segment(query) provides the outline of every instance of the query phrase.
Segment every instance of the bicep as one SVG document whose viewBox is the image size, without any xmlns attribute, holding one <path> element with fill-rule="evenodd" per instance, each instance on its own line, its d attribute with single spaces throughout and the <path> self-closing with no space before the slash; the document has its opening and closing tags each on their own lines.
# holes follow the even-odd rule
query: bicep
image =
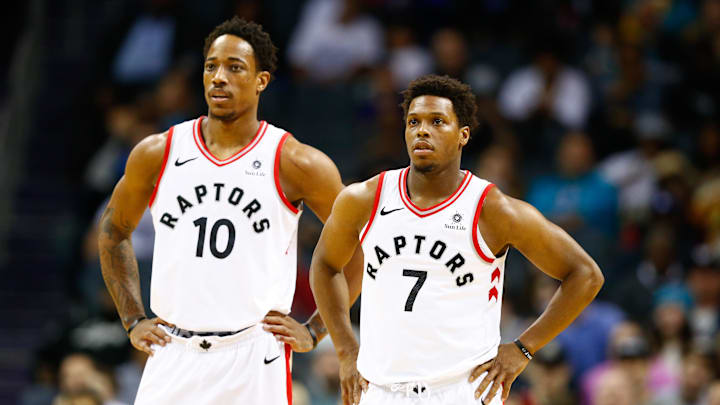
<svg viewBox="0 0 720 405">
<path fill-rule="evenodd" d="M 131 233 L 136 227 L 149 203 L 155 184 L 155 179 L 159 170 L 160 162 L 156 162 L 157 158 L 152 151 L 148 151 L 147 145 L 139 146 L 129 156 L 124 174 L 115 186 L 102 219 L 103 227 L 110 225 L 124 233 Z"/>
<path fill-rule="evenodd" d="M 515 229 L 510 238 L 510 244 L 514 247 L 543 272 L 556 279 L 562 280 L 577 264 L 592 260 L 577 242 L 561 228 L 548 220 L 536 209 L 529 204 L 519 200 L 512 200 L 512 228 Z"/>
<path fill-rule="evenodd" d="M 296 169 L 291 171 L 290 175 L 295 178 L 296 183 L 300 185 L 303 201 L 318 217 L 321 221 L 325 222 L 331 214 L 334 202 L 340 192 L 343 188 L 341 177 L 337 167 L 329 157 L 323 153 L 313 148 L 303 145 L 304 149 L 304 157 L 299 162 L 295 162 Z"/>
<path fill-rule="evenodd" d="M 357 231 L 345 213 L 341 210 L 334 209 L 328 218 L 323 229 L 314 254 L 314 260 L 319 260 L 328 267 L 340 271 L 350 261 L 356 250 L 359 240 Z"/>
</svg>

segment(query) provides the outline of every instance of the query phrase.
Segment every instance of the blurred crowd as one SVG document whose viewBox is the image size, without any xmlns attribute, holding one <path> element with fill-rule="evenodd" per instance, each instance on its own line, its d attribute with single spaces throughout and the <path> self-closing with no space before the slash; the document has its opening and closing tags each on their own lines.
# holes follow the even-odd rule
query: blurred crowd
<svg viewBox="0 0 720 405">
<path fill-rule="evenodd" d="M 280 50 L 280 69 L 261 98 L 260 117 L 291 131 L 299 139 L 324 151 L 337 163 L 346 184 L 407 164 L 399 92 L 415 77 L 429 73 L 447 74 L 471 85 L 477 96 L 481 124 L 464 153 L 463 165 L 513 197 L 526 200 L 569 233 L 597 260 L 607 279 L 603 291 L 572 326 L 538 354 L 514 385 L 507 405 L 720 405 L 720 6 L 720 0 L 572 0 L 550 1 L 490 0 L 394 0 L 220 1 L 147 0 L 126 3 L 102 1 L 93 7 L 96 44 L 92 51 L 93 80 L 83 106 L 94 114 L 72 141 L 77 177 L 82 178 L 83 204 L 76 209 L 76 223 L 87 225 L 77 249 L 78 263 L 70 277 L 76 304 L 63 333 L 49 337 L 36 354 L 32 385 L 22 393 L 21 404 L 131 404 L 146 358 L 132 350 L 103 285 L 97 255 L 95 224 L 132 148 L 141 138 L 206 113 L 201 87 L 202 41 L 213 26 L 234 14 L 262 23 Z M 508 260 L 501 330 L 504 341 L 511 341 L 542 312 L 559 283 L 544 275 L 514 250 Z M 328 338 L 314 352 L 294 356 L 293 378 L 295 404 L 336 405 L 339 399 L 338 363 Z M 298 282 L 292 315 L 303 322 L 315 309 L 308 283 L 309 261 L 322 224 L 307 213 L 301 223 Z M 144 300 L 148 306 L 153 230 L 148 213 L 132 237 L 140 268 Z"/>
</svg>

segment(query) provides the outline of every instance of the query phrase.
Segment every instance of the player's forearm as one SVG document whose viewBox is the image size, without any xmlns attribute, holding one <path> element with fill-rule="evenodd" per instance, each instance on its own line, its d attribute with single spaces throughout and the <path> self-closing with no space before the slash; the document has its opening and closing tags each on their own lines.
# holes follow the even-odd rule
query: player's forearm
<svg viewBox="0 0 720 405">
<path fill-rule="evenodd" d="M 141 297 L 138 267 L 133 248 L 128 234 L 114 225 L 110 219 L 113 209 L 109 209 L 102 217 L 98 240 L 100 260 L 103 279 L 112 297 L 123 325 L 127 329 L 134 320 L 145 315 Z"/>
<path fill-rule="evenodd" d="M 350 321 L 349 310 L 350 295 L 347 282 L 343 272 L 334 270 L 325 265 L 317 263 L 314 258 L 310 274 L 310 282 L 319 313 L 322 318 L 319 322 L 323 322 L 332 337 L 338 356 L 342 357 L 349 354 L 357 353 L 359 346 L 355 338 Z"/>
<path fill-rule="evenodd" d="M 556 292 L 545 310 L 540 316 L 518 339 L 534 354 L 570 325 L 583 310 L 595 297 L 604 283 L 603 275 L 595 263 L 592 262 L 579 266 L 567 275 Z"/>
<path fill-rule="evenodd" d="M 357 250 L 350 261 L 345 267 L 343 272 L 347 283 L 348 291 L 348 308 L 352 307 L 360 294 L 362 286 L 362 270 L 363 260 L 362 249 L 358 246 Z M 328 333 L 326 326 L 318 310 L 316 310 L 306 323 L 312 328 L 316 335 L 318 341 L 322 340 Z"/>
</svg>

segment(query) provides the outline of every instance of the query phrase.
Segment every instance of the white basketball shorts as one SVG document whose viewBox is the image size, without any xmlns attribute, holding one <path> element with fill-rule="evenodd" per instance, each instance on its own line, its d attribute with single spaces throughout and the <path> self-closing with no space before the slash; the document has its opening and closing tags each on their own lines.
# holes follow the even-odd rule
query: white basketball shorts
<svg viewBox="0 0 720 405">
<path fill-rule="evenodd" d="M 493 399 L 487 398 L 490 385 L 479 399 L 475 399 L 474 394 L 476 389 L 487 373 L 484 373 L 472 383 L 468 382 L 470 371 L 459 376 L 432 382 L 422 382 L 400 383 L 387 386 L 370 383 L 367 392 L 362 394 L 360 405 L 483 405 L 502 405 L 502 390 L 499 390 Z"/>
<path fill-rule="evenodd" d="M 291 354 L 290 346 L 277 341 L 271 333 L 264 331 L 259 324 L 246 330 L 231 336 L 219 337 L 215 336 L 183 338 L 170 334 L 172 341 L 165 346 L 153 345 L 154 353 L 147 361 L 138 391 L 135 404 L 170 404 L 174 405 L 189 404 L 251 404 L 292 405 Z"/>
</svg>

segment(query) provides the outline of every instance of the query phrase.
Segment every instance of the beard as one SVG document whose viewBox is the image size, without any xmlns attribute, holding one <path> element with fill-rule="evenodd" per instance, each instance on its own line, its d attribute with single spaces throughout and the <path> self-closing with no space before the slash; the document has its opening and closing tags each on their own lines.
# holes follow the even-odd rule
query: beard
<svg viewBox="0 0 720 405">
<path fill-rule="evenodd" d="M 215 111 L 211 108 L 210 110 L 209 108 L 209 115 L 211 118 L 216 119 L 223 122 L 229 122 L 235 120 L 238 116 L 239 114 L 235 111 L 228 111 L 225 113 L 219 113 Z"/>
<path fill-rule="evenodd" d="M 424 174 L 429 173 L 435 170 L 437 166 L 436 164 L 429 162 L 425 163 L 419 163 L 421 164 L 412 163 L 413 168 L 418 172 Z"/>
</svg>

